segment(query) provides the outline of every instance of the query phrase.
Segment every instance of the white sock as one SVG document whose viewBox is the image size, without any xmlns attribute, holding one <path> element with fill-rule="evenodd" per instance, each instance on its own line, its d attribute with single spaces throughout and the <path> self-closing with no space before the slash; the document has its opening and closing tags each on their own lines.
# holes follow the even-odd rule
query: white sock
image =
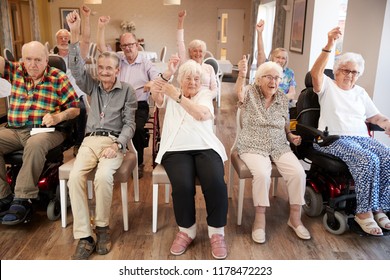
<svg viewBox="0 0 390 280">
<path fill-rule="evenodd" d="M 219 234 L 223 236 L 224 236 L 224 227 L 217 227 L 219 228 L 208 226 L 208 232 L 209 238 L 213 237 L 211 236 L 215 234 Z"/>
<path fill-rule="evenodd" d="M 179 231 L 186 233 L 190 238 L 195 239 L 196 235 L 196 223 L 191 226 L 192 227 L 187 228 L 179 227 Z"/>
</svg>

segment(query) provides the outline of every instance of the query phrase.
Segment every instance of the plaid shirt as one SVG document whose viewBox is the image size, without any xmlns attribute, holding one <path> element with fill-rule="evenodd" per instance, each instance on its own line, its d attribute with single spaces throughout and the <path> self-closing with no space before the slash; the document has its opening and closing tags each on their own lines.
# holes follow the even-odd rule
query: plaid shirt
<svg viewBox="0 0 390 280">
<path fill-rule="evenodd" d="M 23 63 L 15 62 L 10 62 L 6 60 L 3 78 L 9 81 L 12 85 L 8 111 L 8 125 L 12 127 L 21 127 L 27 125 L 38 125 L 42 124 L 43 116 L 48 113 L 58 113 L 69 108 L 78 107 L 78 98 L 65 73 L 53 67 L 48 66 L 44 73 L 42 81 L 35 85 L 24 67 Z"/>
</svg>

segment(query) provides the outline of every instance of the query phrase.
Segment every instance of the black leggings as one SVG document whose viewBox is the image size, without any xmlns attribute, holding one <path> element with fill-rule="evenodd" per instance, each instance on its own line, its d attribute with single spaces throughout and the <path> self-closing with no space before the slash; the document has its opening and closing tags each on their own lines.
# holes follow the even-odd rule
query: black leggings
<svg viewBox="0 0 390 280">
<path fill-rule="evenodd" d="M 211 149 L 207 150 L 195 150 L 189 151 L 167 152 L 164 155 L 161 162 L 165 169 L 172 185 L 172 195 L 174 211 L 177 224 L 181 227 L 188 228 L 192 226 L 196 220 L 195 199 L 194 197 L 196 192 L 195 183 L 195 177 L 199 179 L 205 200 L 207 215 L 207 225 L 214 227 L 222 227 L 226 225 L 227 219 L 228 200 L 227 195 L 227 187 L 224 180 L 224 168 L 222 160 L 218 153 Z"/>
</svg>

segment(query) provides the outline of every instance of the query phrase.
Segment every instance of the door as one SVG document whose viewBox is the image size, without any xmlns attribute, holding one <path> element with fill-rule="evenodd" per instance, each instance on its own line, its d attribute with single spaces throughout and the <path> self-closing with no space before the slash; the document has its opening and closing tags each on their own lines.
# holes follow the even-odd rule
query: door
<svg viewBox="0 0 390 280">
<path fill-rule="evenodd" d="M 218 9 L 218 22 L 217 55 L 217 59 L 225 60 L 230 60 L 232 64 L 236 64 L 242 57 L 243 53 L 244 33 L 244 23 L 245 13 L 243 9 Z"/>
</svg>

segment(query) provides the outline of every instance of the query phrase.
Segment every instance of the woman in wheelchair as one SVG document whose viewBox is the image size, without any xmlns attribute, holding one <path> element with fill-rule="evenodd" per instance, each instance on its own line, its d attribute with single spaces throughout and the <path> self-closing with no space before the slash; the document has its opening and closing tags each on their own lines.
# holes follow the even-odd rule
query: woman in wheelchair
<svg viewBox="0 0 390 280">
<path fill-rule="evenodd" d="M 285 180 L 288 192 L 290 207 L 289 219 L 287 224 L 293 229 L 298 237 L 302 239 L 311 239 L 310 233 L 301 222 L 301 207 L 304 203 L 304 198 L 306 175 L 304 170 L 298 159 L 291 150 L 288 141 L 298 146 L 301 142 L 301 137 L 293 134 L 290 130 L 288 106 L 288 99 L 282 91 L 278 89 L 283 73 L 282 67 L 275 62 L 268 61 L 260 65 L 255 75 L 255 84 L 245 87 L 245 78 L 238 78 L 236 88 L 242 112 L 242 129 L 238 137 L 237 147 L 239 155 L 253 175 L 252 187 L 253 201 L 256 213 L 252 231 L 252 239 L 258 243 L 264 243 L 266 239 L 265 228 L 266 223 L 265 218 L 266 207 L 270 207 L 269 198 L 269 191 L 271 180 L 271 163 L 274 162 Z M 239 63 L 239 77 L 246 77 L 247 66 L 244 58 Z"/>
<path fill-rule="evenodd" d="M 356 84 L 358 77 L 362 75 L 364 70 L 364 59 L 360 54 L 352 53 L 346 53 L 340 56 L 333 66 L 334 81 L 323 74 L 331 51 L 336 41 L 341 35 L 340 28 L 337 27 L 328 32 L 328 41 L 310 71 L 312 78 L 314 91 L 318 94 L 319 102 L 321 108 L 318 129 L 323 130 L 328 126 L 329 134 L 340 135 L 339 139 L 327 146 L 321 146 L 315 145 L 315 148 L 321 151 L 338 157 L 346 163 L 354 180 L 357 204 L 355 219 L 364 232 L 377 236 L 383 235 L 382 229 L 390 230 L 390 221 L 385 212 L 390 211 L 390 149 L 378 141 L 369 137 L 367 130 L 367 123 L 371 123 L 379 126 L 384 129 L 386 134 L 390 136 L 390 119 L 380 113 L 365 90 Z"/>
</svg>

